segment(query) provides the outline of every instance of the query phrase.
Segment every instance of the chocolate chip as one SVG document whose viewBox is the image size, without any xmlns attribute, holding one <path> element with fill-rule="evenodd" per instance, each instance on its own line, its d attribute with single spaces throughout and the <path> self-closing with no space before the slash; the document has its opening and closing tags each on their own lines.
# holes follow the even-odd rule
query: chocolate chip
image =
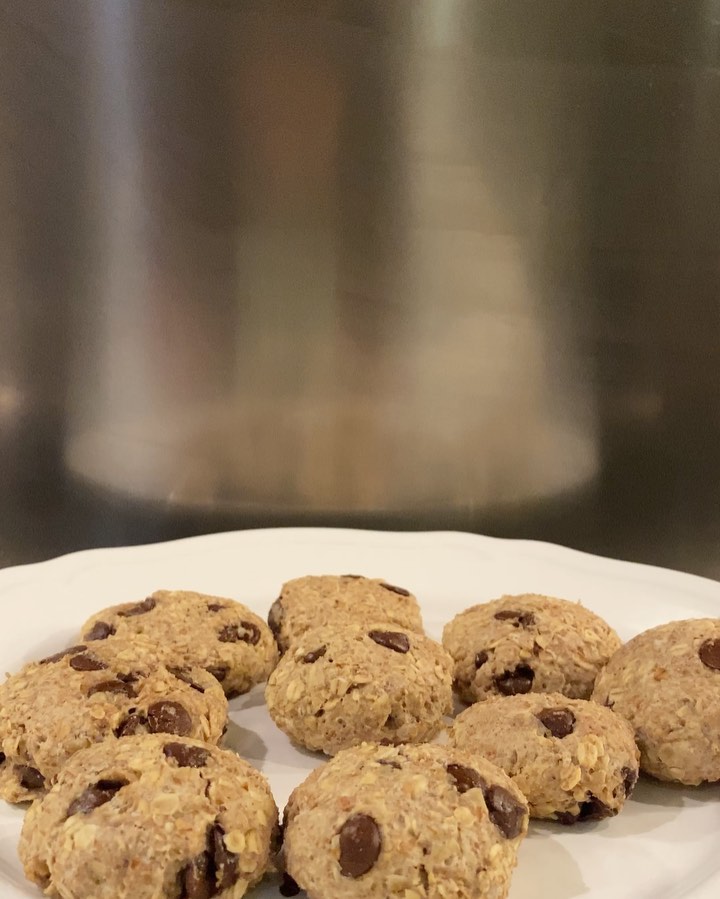
<svg viewBox="0 0 720 899">
<path fill-rule="evenodd" d="M 69 663 L 71 668 L 77 671 L 95 671 L 107 669 L 108 665 L 100 660 L 86 654 L 79 654 L 72 657 Z"/>
<path fill-rule="evenodd" d="M 410 596 L 410 592 L 404 588 L 400 587 L 384 582 L 379 585 L 387 590 L 393 592 L 397 594 L 405 597 Z"/>
<path fill-rule="evenodd" d="M 121 738 L 121 737 L 137 735 L 144 732 L 147 727 L 147 719 L 143 716 L 139 714 L 130 714 L 114 731 L 116 737 Z"/>
<path fill-rule="evenodd" d="M 119 617 L 135 617 L 152 611 L 156 606 L 156 600 L 152 597 L 147 597 L 145 600 L 123 611 L 117 613 Z"/>
<path fill-rule="evenodd" d="M 224 838 L 225 832 L 221 825 L 216 822 L 211 829 L 211 835 L 216 887 L 218 893 L 227 890 L 235 884 L 239 877 L 238 863 L 239 857 L 236 853 L 230 852 L 225 845 Z"/>
<path fill-rule="evenodd" d="M 523 823 L 528 812 L 527 808 L 521 803 L 508 791 L 502 787 L 494 785 L 487 788 L 484 792 L 484 796 L 490 819 L 502 834 L 508 839 L 513 839 L 521 833 L 523 828 Z"/>
<path fill-rule="evenodd" d="M 190 686 L 195 690 L 204 695 L 205 690 L 202 686 L 198 685 L 192 678 L 188 669 L 172 667 L 168 667 L 168 671 L 175 677 Z"/>
<path fill-rule="evenodd" d="M 188 863 L 180 872 L 180 899 L 210 899 L 215 893 L 214 872 L 211 871 L 211 858 L 206 850 Z"/>
<path fill-rule="evenodd" d="M 21 765 L 16 765 L 14 770 L 20 784 L 24 788 L 29 790 L 40 789 L 45 786 L 45 779 L 39 770 L 33 767 Z"/>
<path fill-rule="evenodd" d="M 219 682 L 223 682 L 227 676 L 229 672 L 228 666 L 224 666 L 210 666 L 205 669 L 208 673 L 215 677 Z"/>
<path fill-rule="evenodd" d="M 237 881 L 239 876 L 237 855 L 228 851 L 224 843 L 224 830 L 216 821 L 207 831 L 205 851 L 197 856 L 180 871 L 180 899 L 208 899 L 231 888 Z"/>
<path fill-rule="evenodd" d="M 5 762 L 6 758 L 6 755 L 2 752 L 0 750 L 0 765 L 1 765 Z"/>
<path fill-rule="evenodd" d="M 720 639 L 708 639 L 700 647 L 698 654 L 701 661 L 706 667 L 715 670 L 720 670 Z"/>
<path fill-rule="evenodd" d="M 209 603 L 207 607 L 209 611 L 213 612 L 217 612 L 222 610 L 222 609 L 226 608 L 226 605 L 219 603 Z"/>
<path fill-rule="evenodd" d="M 346 877 L 359 878 L 373 868 L 380 854 L 382 846 L 381 832 L 375 820 L 367 814 L 357 813 L 348 818 L 342 826 L 339 833 L 339 862 L 341 874 Z"/>
<path fill-rule="evenodd" d="M 294 879 L 286 872 L 285 872 L 281 883 L 278 890 L 283 897 L 292 897 L 296 896 L 301 892 L 300 888 Z"/>
<path fill-rule="evenodd" d="M 91 687 L 86 695 L 90 696 L 100 692 L 118 694 L 122 694 L 129 698 L 133 698 L 136 694 L 134 688 L 130 683 L 119 680 L 113 680 L 103 681 Z"/>
<path fill-rule="evenodd" d="M 362 579 L 363 576 L 355 574 L 344 574 L 340 577 L 347 579 Z"/>
<path fill-rule="evenodd" d="M 392 759 L 379 759 L 378 764 L 385 766 L 390 767 L 394 769 L 401 770 L 401 765 L 396 761 Z"/>
<path fill-rule="evenodd" d="M 604 701 L 601 704 L 606 707 L 612 710 L 613 709 L 615 704 L 613 700 L 612 702 L 609 697 L 606 697 Z"/>
<path fill-rule="evenodd" d="M 512 621 L 514 627 L 529 627 L 535 624 L 535 617 L 533 613 L 528 611 L 510 610 L 502 610 L 497 612 L 494 616 L 496 620 L 507 620 Z"/>
<path fill-rule="evenodd" d="M 401 654 L 407 653 L 410 648 L 410 641 L 406 634 L 399 632 L 395 632 L 372 630 L 368 635 L 373 641 L 379 645 Z"/>
<path fill-rule="evenodd" d="M 562 709 L 546 709 L 538 713 L 536 716 L 545 727 L 549 730 L 553 737 L 561 739 L 573 733 L 576 721 L 575 715 L 568 708 Z"/>
<path fill-rule="evenodd" d="M 147 722 L 150 733 L 169 733 L 181 736 L 187 736 L 192 731 L 192 718 L 182 705 L 176 702 L 168 700 L 161 700 L 149 706 L 147 712 Z"/>
<path fill-rule="evenodd" d="M 497 676 L 494 680 L 495 687 L 501 694 L 507 696 L 527 693 L 531 691 L 535 673 L 528 665 L 520 664 L 512 671 L 506 671 L 501 675 Z"/>
<path fill-rule="evenodd" d="M 244 642 L 254 646 L 259 642 L 261 634 L 259 629 L 254 623 L 246 621 L 240 621 L 238 625 L 226 625 L 220 631 L 217 638 L 222 642 L 231 643 Z"/>
<path fill-rule="evenodd" d="M 623 779 L 623 786 L 626 798 L 629 798 L 633 792 L 638 780 L 639 773 L 636 769 L 632 769 L 628 767 L 624 767 L 621 771 L 621 776 Z"/>
<path fill-rule="evenodd" d="M 118 791 L 128 784 L 127 780 L 122 779 L 120 780 L 100 780 L 94 785 L 89 787 L 77 798 L 72 802 L 67 811 L 67 818 L 77 814 L 87 814 L 94 809 L 106 803 L 112 799 Z"/>
<path fill-rule="evenodd" d="M 166 743 L 163 748 L 163 753 L 166 758 L 174 760 L 179 767 L 188 767 L 197 768 L 204 767 L 207 761 L 209 753 L 206 749 L 199 747 L 176 742 L 171 743 Z"/>
<path fill-rule="evenodd" d="M 587 799 L 581 803 L 578 813 L 562 812 L 556 812 L 556 820 L 563 825 L 569 826 L 579 822 L 600 820 L 617 815 L 617 810 L 612 809 L 592 794 L 590 792 Z"/>
<path fill-rule="evenodd" d="M 307 664 L 311 664 L 315 662 L 326 654 L 327 647 L 324 645 L 317 649 L 309 652 L 305 654 L 302 658 L 302 662 Z"/>
<path fill-rule="evenodd" d="M 475 659 L 475 664 L 476 670 L 480 668 L 487 662 L 489 657 L 487 651 L 481 651 L 476 654 Z"/>
<path fill-rule="evenodd" d="M 277 638 L 280 632 L 284 612 L 281 600 L 280 597 L 274 601 L 268 613 L 268 624 L 274 636 Z"/>
<path fill-rule="evenodd" d="M 94 641 L 106 639 L 116 633 L 115 627 L 112 625 L 103 621 L 97 621 L 92 627 L 88 633 L 84 635 L 84 638 L 89 641 Z"/>
<path fill-rule="evenodd" d="M 41 665 L 57 662 L 69 655 L 75 654 L 84 651 L 87 647 L 84 645 L 77 645 L 68 648 L 55 654 L 40 660 Z"/>
<path fill-rule="evenodd" d="M 459 793 L 464 793 L 471 789 L 484 787 L 485 783 L 477 771 L 468 767 L 450 762 L 446 767 L 448 773 L 454 781 L 454 785 Z"/>
</svg>

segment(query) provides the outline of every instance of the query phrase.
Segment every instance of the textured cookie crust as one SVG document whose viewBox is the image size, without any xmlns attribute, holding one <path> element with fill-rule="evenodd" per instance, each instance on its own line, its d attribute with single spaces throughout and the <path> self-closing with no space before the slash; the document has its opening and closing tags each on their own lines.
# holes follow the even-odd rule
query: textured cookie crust
<svg viewBox="0 0 720 899">
<path fill-rule="evenodd" d="M 497 698 L 474 704 L 459 715 L 450 731 L 450 744 L 467 752 L 480 755 L 502 768 L 511 778 L 528 800 L 532 817 L 554 819 L 566 824 L 609 817 L 618 814 L 637 782 L 639 758 L 631 727 L 626 720 L 609 709 L 587 700 L 570 699 L 556 693 L 520 695 Z"/>
<path fill-rule="evenodd" d="M 18 851 L 27 876 L 52 897 L 106 899 L 204 899 L 215 896 L 239 899 L 263 874 L 269 862 L 271 837 L 276 825 L 277 811 L 268 786 L 262 775 L 233 753 L 193 740 L 155 734 L 98 744 L 75 755 L 61 773 L 52 791 L 32 806 L 25 819 Z"/>
<path fill-rule="evenodd" d="M 103 640 L 115 635 L 126 638 L 139 634 L 146 635 L 156 642 L 159 652 L 167 664 L 205 668 L 220 681 L 226 694 L 231 697 L 247 692 L 252 686 L 265 680 L 277 661 L 277 649 L 271 632 L 265 622 L 243 605 L 233 600 L 185 591 L 164 591 L 160 590 L 141 602 L 120 604 L 101 611 L 91 617 L 81 629 L 80 642 Z"/>
<path fill-rule="evenodd" d="M 303 576 L 285 583 L 277 600 L 273 604 L 267 617 L 281 651 L 285 652 L 292 642 L 301 637 L 309 630 L 347 618 L 357 621 L 380 620 L 392 623 L 401 628 L 423 633 L 423 625 L 417 599 L 408 591 L 382 580 L 353 575 Z"/>
<path fill-rule="evenodd" d="M 455 690 L 464 702 L 471 703 L 499 695 L 559 692 L 569 697 L 586 699 L 590 697 L 597 674 L 621 644 L 619 637 L 603 619 L 578 603 L 534 594 L 524 594 L 517 596 L 508 596 L 466 609 L 446 625 L 443 634 L 443 644 L 455 660 Z"/>
<path fill-rule="evenodd" d="M 288 873 L 314 899 L 367 899 L 392 896 L 407 899 L 499 899 L 507 895 L 518 847 L 527 831 L 528 815 L 525 799 L 504 773 L 487 761 L 447 746 L 430 745 L 394 747 L 365 744 L 345 751 L 314 772 L 292 793 L 285 812 L 284 862 Z"/>
<path fill-rule="evenodd" d="M 44 794 L 65 762 L 77 751 L 100 741 L 122 739 L 137 733 L 166 732 L 216 742 L 220 739 L 227 719 L 227 701 L 217 680 L 203 669 L 158 666 L 154 644 L 142 637 L 132 641 L 115 638 L 104 642 L 82 644 L 38 662 L 30 663 L 0 685 L 0 797 L 11 802 L 32 800 Z"/>
<path fill-rule="evenodd" d="M 348 621 L 342 626 L 332 625 L 306 632 L 282 658 L 267 683 L 266 700 L 269 711 L 277 726 L 303 747 L 331 754 L 364 741 L 387 741 L 391 743 L 419 742 L 433 738 L 442 727 L 443 717 L 452 710 L 452 661 L 440 644 L 421 634 L 399 629 L 394 624 L 370 622 L 364 625 Z"/>
<path fill-rule="evenodd" d="M 615 654 L 597 680 L 593 696 L 596 701 L 607 705 L 630 721 L 640 750 L 642 770 L 660 779 L 690 785 L 720 781 L 720 619 L 696 619 L 671 622 L 644 632 L 632 639 Z"/>
</svg>

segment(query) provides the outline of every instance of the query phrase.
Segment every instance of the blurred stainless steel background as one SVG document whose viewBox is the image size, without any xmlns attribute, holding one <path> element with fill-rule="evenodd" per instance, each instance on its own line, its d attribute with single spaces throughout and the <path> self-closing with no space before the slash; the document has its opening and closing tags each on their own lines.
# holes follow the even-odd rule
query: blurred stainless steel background
<svg viewBox="0 0 720 899">
<path fill-rule="evenodd" d="M 0 16 L 0 565 L 88 546 L 159 539 L 214 529 L 283 523 L 463 529 L 557 541 L 594 551 L 720 575 L 720 1 L 588 2 L 582 0 L 118 0 L 7 0 Z"/>
</svg>

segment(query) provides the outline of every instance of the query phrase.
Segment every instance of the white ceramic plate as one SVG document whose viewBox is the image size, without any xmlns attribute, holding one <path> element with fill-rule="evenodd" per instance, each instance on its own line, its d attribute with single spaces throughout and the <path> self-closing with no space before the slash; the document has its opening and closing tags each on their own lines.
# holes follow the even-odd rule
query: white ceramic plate
<svg viewBox="0 0 720 899">
<path fill-rule="evenodd" d="M 420 599 L 428 632 L 439 638 L 443 623 L 468 605 L 506 593 L 537 592 L 577 599 L 606 618 L 625 639 L 648 627 L 676 618 L 720 615 L 720 583 L 675 572 L 596 557 L 542 543 L 502 540 L 457 533 L 398 534 L 347 530 L 283 529 L 219 534 L 152 546 L 88 551 L 39 564 L 0 571 L 0 671 L 14 671 L 24 662 L 67 646 L 89 614 L 108 604 L 141 598 L 158 588 L 184 588 L 237 598 L 264 616 L 282 581 L 305 574 L 354 572 L 383 577 L 411 589 Z M 720 805 L 715 785 L 691 790 L 641 781 L 631 801 L 617 818 L 567 829 L 551 824 L 532 824 L 530 835 L 521 848 L 510 899 L 677 899 L 715 899 L 720 887 Z M 280 808 L 290 792 L 322 759 L 295 750 L 269 719 L 259 689 L 232 702 L 231 744 L 268 776 Z M 0 897 L 40 896 L 24 879 L 15 852 L 23 811 L 0 803 Z M 267 883 L 252 893 L 253 899 L 280 899 L 276 883 Z"/>
</svg>

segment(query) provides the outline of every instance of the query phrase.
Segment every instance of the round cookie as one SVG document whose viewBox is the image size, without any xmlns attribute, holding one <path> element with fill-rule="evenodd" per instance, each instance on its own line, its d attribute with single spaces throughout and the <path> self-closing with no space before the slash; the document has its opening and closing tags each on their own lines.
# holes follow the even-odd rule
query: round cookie
<svg viewBox="0 0 720 899">
<path fill-rule="evenodd" d="M 232 697 L 246 692 L 256 684 L 265 680 L 277 661 L 277 650 L 273 636 L 265 622 L 243 605 L 233 600 L 186 591 L 170 591 L 160 590 L 140 602 L 116 605 L 95 614 L 82 627 L 80 640 L 84 642 L 102 640 L 114 635 L 125 637 L 143 634 L 154 640 L 163 658 L 171 664 L 205 668 L 221 682 L 226 695 Z"/>
<path fill-rule="evenodd" d="M 277 809 L 264 776 L 235 754 L 195 740 L 157 735 L 147 735 L 99 744 L 76 754 L 62 771 L 50 792 L 29 809 L 22 831 L 18 852 L 27 876 L 51 896 L 102 899 L 205 899 L 212 896 L 238 899 L 261 878 L 269 864 L 271 839 L 277 823 Z"/>
<path fill-rule="evenodd" d="M 450 744 L 464 751 L 482 756 L 502 768 L 528 800 L 531 817 L 553 819 L 567 825 L 586 820 L 598 820 L 616 815 L 634 788 L 638 777 L 639 755 L 629 723 L 609 709 L 588 700 L 571 699 L 555 693 L 520 695 L 496 698 L 472 705 L 458 716 L 450 731 Z"/>
<path fill-rule="evenodd" d="M 356 621 L 381 620 L 418 633 L 424 632 L 418 601 L 409 591 L 382 580 L 353 575 L 323 575 L 302 577 L 286 582 L 268 614 L 268 621 L 282 652 L 286 651 L 291 644 L 311 629 L 336 622 L 342 618 L 349 618 Z"/>
<path fill-rule="evenodd" d="M 641 753 L 641 769 L 659 779 L 691 785 L 720 781 L 720 618 L 672 621 L 644 632 L 630 640 L 614 655 L 596 681 L 593 699 L 609 707 L 630 721 Z"/>
<path fill-rule="evenodd" d="M 161 732 L 194 737 L 210 742 L 219 741 L 227 719 L 227 701 L 217 680 L 202 669 L 165 667 L 157 663 L 154 644 L 142 637 L 132 641 L 116 638 L 110 641 L 76 646 L 37 662 L 30 663 L 0 685 L 0 797 L 13 803 L 32 800 L 45 793 L 64 763 L 77 751 L 100 741 L 149 732 Z"/>
<path fill-rule="evenodd" d="M 302 746 L 331 755 L 342 749 L 367 740 L 395 743 L 418 742 L 431 739 L 441 730 L 443 716 L 450 713 L 452 706 L 452 661 L 440 644 L 423 635 L 385 623 L 360 624 L 348 621 L 342 628 L 330 625 L 306 632 L 281 659 L 268 681 L 265 694 L 269 712 L 277 726 Z"/>
<path fill-rule="evenodd" d="M 389 895 L 412 899 L 431 897 L 447 899 L 503 899 L 507 894 L 518 848 L 527 831 L 528 811 L 523 795 L 500 769 L 485 760 L 446 746 L 430 745 L 393 747 L 365 744 L 344 751 L 313 773 L 291 795 L 284 816 L 284 839 L 282 855 L 287 873 L 306 891 L 309 899 L 370 899 Z"/>
<path fill-rule="evenodd" d="M 444 627 L 442 642 L 455 660 L 454 687 L 460 698 L 468 704 L 493 696 L 557 692 L 572 698 L 589 699 L 597 674 L 621 644 L 620 639 L 604 620 L 578 603 L 534 594 L 524 594 L 517 596 L 508 596 L 469 608 L 459 614 Z"/>
</svg>

